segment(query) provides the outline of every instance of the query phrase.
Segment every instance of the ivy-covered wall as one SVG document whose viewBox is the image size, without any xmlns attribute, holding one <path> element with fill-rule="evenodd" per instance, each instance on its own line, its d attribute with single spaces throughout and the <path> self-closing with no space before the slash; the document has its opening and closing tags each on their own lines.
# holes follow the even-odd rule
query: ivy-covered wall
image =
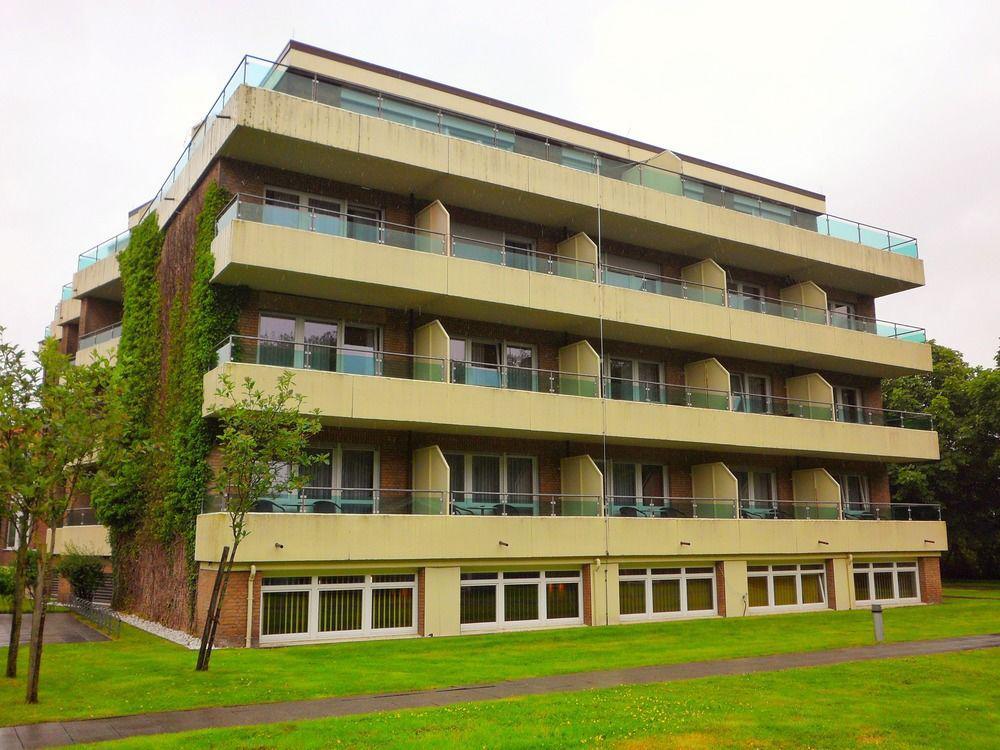
<svg viewBox="0 0 1000 750">
<path fill-rule="evenodd" d="M 188 198 L 188 204 L 176 213 L 166 231 L 160 230 L 155 213 L 134 228 L 129 246 L 119 256 L 123 294 L 122 332 L 117 354 L 119 407 L 124 426 L 119 444 L 106 447 L 103 463 L 110 479 L 93 500 L 99 519 L 109 528 L 116 579 L 116 606 L 182 629 L 192 626 L 196 569 L 193 558 L 195 527 L 211 474 L 206 460 L 213 442 L 212 426 L 201 417 L 203 374 L 214 365 L 216 344 L 234 328 L 244 292 L 210 283 L 215 263 L 211 251 L 216 218 L 231 196 L 212 179 Z"/>
</svg>

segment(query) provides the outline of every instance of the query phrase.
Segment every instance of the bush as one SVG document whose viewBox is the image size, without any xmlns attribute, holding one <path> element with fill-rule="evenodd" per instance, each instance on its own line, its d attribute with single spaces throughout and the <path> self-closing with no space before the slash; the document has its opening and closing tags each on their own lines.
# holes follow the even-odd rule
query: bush
<svg viewBox="0 0 1000 750">
<path fill-rule="evenodd" d="M 0 566 L 0 597 L 9 597 L 13 595 L 14 577 L 14 566 Z"/>
<path fill-rule="evenodd" d="M 103 579 L 103 562 L 100 557 L 87 550 L 83 550 L 73 547 L 68 547 L 61 557 L 59 564 L 59 573 L 69 581 L 75 596 L 88 601 L 92 600 Z"/>
</svg>

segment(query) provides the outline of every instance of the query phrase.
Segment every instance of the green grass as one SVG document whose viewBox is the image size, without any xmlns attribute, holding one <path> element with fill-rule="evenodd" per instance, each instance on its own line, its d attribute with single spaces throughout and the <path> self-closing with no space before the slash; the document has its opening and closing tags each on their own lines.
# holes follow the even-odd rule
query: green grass
<svg viewBox="0 0 1000 750">
<path fill-rule="evenodd" d="M 81 644 L 46 645 L 39 705 L 23 705 L 24 679 L 0 680 L 0 725 L 203 707 L 412 690 L 613 668 L 815 650 L 872 643 L 871 615 L 863 610 L 585 628 L 452 638 L 360 642 L 272 649 L 217 650 L 209 673 L 194 673 L 196 654 L 125 625 L 120 640 Z M 885 616 L 888 641 L 901 641 L 1000 632 L 1000 600 L 982 599 L 948 599 L 940 606 L 888 609 Z"/>
<path fill-rule="evenodd" d="M 210 730 L 119 741 L 92 746 L 110 750 L 172 748 L 375 748 L 402 750 L 467 747 L 506 750 L 561 750 L 568 747 L 618 748 L 622 750 L 746 748 L 775 749 L 822 748 L 830 750 L 875 747 L 884 750 L 939 748 L 997 748 L 1000 719 L 1000 649 L 984 651 L 848 664 L 733 677 L 717 677 L 677 683 L 529 697 L 481 703 L 246 728 Z"/>
<path fill-rule="evenodd" d="M 13 604 L 11 596 L 0 596 L 0 614 L 8 614 L 13 612 Z M 22 613 L 32 613 L 34 606 L 34 600 L 25 597 L 22 602 Z M 47 612 L 64 611 L 67 608 L 50 603 L 47 608 Z"/>
</svg>

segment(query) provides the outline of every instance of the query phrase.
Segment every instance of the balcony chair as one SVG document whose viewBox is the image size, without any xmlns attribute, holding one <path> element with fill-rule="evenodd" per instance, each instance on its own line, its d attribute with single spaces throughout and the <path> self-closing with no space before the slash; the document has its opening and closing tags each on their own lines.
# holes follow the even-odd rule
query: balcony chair
<svg viewBox="0 0 1000 750">
<path fill-rule="evenodd" d="M 335 502 L 327 500 L 317 500 L 312 505 L 312 512 L 317 513 L 340 513 L 342 508 Z"/>
<path fill-rule="evenodd" d="M 285 512 L 285 508 L 279 504 L 269 500 L 263 499 L 255 502 L 252 511 L 256 513 L 262 513 Z"/>
</svg>

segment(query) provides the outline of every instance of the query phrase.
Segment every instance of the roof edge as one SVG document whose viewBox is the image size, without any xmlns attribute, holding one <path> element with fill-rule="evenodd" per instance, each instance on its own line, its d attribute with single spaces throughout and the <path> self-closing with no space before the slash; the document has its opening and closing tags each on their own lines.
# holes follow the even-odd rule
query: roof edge
<svg viewBox="0 0 1000 750">
<path fill-rule="evenodd" d="M 633 139 L 491 97 L 369 62 L 294 40 L 289 40 L 279 57 L 283 58 L 289 51 L 296 50 L 367 70 L 372 72 L 430 88 L 523 115 L 536 118 L 561 126 L 577 130 L 595 136 L 615 141 L 625 145 L 661 153 L 670 149 Z M 790 191 L 803 196 L 825 202 L 826 198 L 823 194 L 688 155 L 672 151 L 682 161 L 717 170 L 734 176 L 756 181 L 768 186 Z"/>
</svg>

